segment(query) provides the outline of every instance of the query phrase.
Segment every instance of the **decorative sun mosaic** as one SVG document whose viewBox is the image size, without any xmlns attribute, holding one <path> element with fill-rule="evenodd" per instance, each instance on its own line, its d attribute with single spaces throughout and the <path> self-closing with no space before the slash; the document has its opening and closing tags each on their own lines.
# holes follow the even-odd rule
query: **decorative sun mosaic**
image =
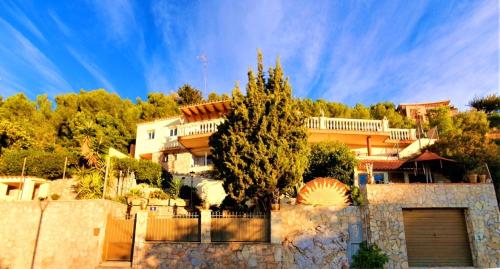
<svg viewBox="0 0 500 269">
<path fill-rule="evenodd" d="M 297 203 L 301 204 L 314 205 L 335 205 L 342 206 L 349 205 L 349 198 L 347 194 L 348 189 L 346 185 L 335 179 L 331 178 L 317 178 L 311 181 L 310 181 L 304 185 L 299 192 L 297 198 Z"/>
</svg>

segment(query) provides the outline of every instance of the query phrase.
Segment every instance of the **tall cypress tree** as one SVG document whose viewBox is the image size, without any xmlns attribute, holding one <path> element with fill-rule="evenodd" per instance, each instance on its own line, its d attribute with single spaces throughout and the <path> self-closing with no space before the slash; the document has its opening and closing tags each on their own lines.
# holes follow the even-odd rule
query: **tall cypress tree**
<svg viewBox="0 0 500 269">
<path fill-rule="evenodd" d="M 213 163 L 218 177 L 224 180 L 226 188 L 231 197 L 241 204 L 249 200 L 256 202 L 262 210 L 266 208 L 272 198 L 277 196 L 281 190 L 301 180 L 308 161 L 308 153 L 306 129 L 304 125 L 304 117 L 295 107 L 295 103 L 292 98 L 291 87 L 288 80 L 284 78 L 282 67 L 278 59 L 274 68 L 269 68 L 268 77 L 264 76 L 262 55 L 259 51 L 258 56 L 258 72 L 256 77 L 250 69 L 248 73 L 248 83 L 246 89 L 246 95 L 241 94 L 238 84 L 233 91 L 232 100 L 232 108 L 226 116 L 226 120 L 219 127 L 217 132 L 210 137 L 210 145 L 213 150 Z"/>
</svg>

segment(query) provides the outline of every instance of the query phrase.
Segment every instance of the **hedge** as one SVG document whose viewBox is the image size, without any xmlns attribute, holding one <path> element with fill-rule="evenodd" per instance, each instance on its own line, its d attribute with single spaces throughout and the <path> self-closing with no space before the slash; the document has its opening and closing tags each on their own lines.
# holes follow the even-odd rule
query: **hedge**
<svg viewBox="0 0 500 269">
<path fill-rule="evenodd" d="M 142 183 L 146 183 L 152 186 L 159 187 L 165 187 L 165 182 L 170 179 L 171 179 L 171 175 L 166 171 L 163 168 L 160 164 L 152 162 L 148 160 L 138 160 L 127 158 L 113 158 L 112 162 L 113 164 L 113 169 L 116 171 L 130 172 L 134 172 L 136 180 L 138 184 Z"/>
<path fill-rule="evenodd" d="M 24 158 L 26 158 L 25 176 L 33 176 L 48 179 L 53 179 L 62 178 L 64 168 L 65 158 L 68 157 L 68 168 L 73 167 L 77 162 L 77 157 L 65 152 L 49 152 L 34 150 L 12 150 L 8 151 L 5 151 L 0 159 L 0 175 L 4 175 L 21 176 Z M 67 170 L 66 176 L 70 176 L 70 170 Z"/>
</svg>

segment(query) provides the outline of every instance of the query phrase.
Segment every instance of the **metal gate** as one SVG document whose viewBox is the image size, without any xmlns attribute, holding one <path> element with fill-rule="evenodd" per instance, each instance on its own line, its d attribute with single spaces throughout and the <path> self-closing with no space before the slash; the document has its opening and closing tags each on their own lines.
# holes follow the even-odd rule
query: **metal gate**
<svg viewBox="0 0 500 269">
<path fill-rule="evenodd" d="M 134 235 L 135 217 L 119 216 L 115 216 L 109 215 L 107 221 L 105 236 L 103 256 L 103 260 L 112 261 L 131 261 Z"/>
</svg>

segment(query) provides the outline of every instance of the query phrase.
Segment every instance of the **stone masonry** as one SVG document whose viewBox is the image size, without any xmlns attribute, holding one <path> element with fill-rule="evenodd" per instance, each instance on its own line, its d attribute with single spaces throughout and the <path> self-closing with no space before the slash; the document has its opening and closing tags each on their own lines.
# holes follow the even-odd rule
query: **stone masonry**
<svg viewBox="0 0 500 269">
<path fill-rule="evenodd" d="M 368 203 L 366 207 L 365 215 L 368 238 L 370 242 L 375 243 L 390 257 L 388 268 L 408 268 L 408 263 L 402 209 L 407 208 L 465 208 L 467 228 L 471 244 L 471 250 L 475 267 L 484 268 L 500 268 L 500 234 L 499 211 L 493 185 L 489 184 L 382 184 L 380 185 L 366 185 L 365 192 Z"/>
<path fill-rule="evenodd" d="M 84 201 L 50 201 L 44 211 L 41 223 L 39 222 L 41 214 L 41 205 L 39 201 L 0 202 L 0 211 L 2 215 L 0 219 L 0 269 L 18 269 L 31 268 L 31 264 L 34 254 L 38 228 L 39 233 L 34 262 L 34 268 L 73 268 L 92 269 L 99 265 L 101 261 L 107 214 L 119 211 L 124 212 L 126 206 L 111 201 L 95 200 L 86 200 Z"/>
</svg>

